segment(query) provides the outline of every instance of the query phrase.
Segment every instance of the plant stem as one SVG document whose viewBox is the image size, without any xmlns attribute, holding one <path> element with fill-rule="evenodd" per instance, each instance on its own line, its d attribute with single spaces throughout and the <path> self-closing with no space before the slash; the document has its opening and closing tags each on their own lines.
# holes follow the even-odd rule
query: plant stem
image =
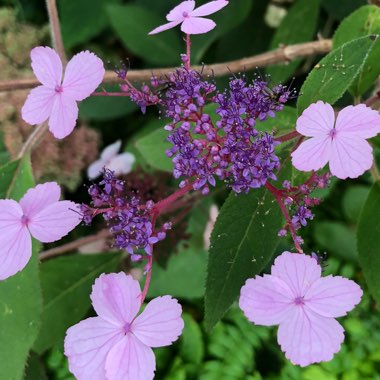
<svg viewBox="0 0 380 380">
<path fill-rule="evenodd" d="M 190 34 L 186 34 L 186 55 L 187 57 L 186 66 L 185 66 L 187 70 L 190 70 L 191 64 L 191 45 Z"/>
<path fill-rule="evenodd" d="M 281 142 L 285 142 L 301 136 L 297 131 L 293 131 L 284 135 L 276 137 L 275 140 Z"/>
<path fill-rule="evenodd" d="M 276 200 L 286 221 L 286 226 L 288 229 L 290 233 L 296 249 L 298 253 L 303 253 L 303 251 L 299 243 L 298 238 L 287 209 L 282 200 L 282 193 L 276 188 L 268 182 L 267 182 L 265 186 L 272 193 Z"/>
<path fill-rule="evenodd" d="M 67 59 L 65 53 L 62 37 L 60 25 L 57 8 L 56 0 L 46 0 L 46 3 L 49 19 L 50 24 L 52 41 L 53 45 L 59 56 L 62 62 L 64 67 L 65 67 L 67 63 Z"/>
<path fill-rule="evenodd" d="M 47 122 L 46 122 L 37 126 L 29 136 L 28 138 L 22 147 L 18 155 L 17 154 L 17 159 L 21 159 L 27 153 L 38 143 L 45 133 L 47 131 L 48 127 Z"/>
<path fill-rule="evenodd" d="M 110 232 L 106 228 L 94 235 L 87 236 L 66 244 L 44 251 L 40 253 L 39 258 L 42 261 L 57 256 L 74 251 L 80 247 L 87 244 L 103 239 L 110 236 Z"/>
<path fill-rule="evenodd" d="M 148 292 L 151 280 L 152 271 L 153 263 L 153 244 L 150 245 L 151 251 L 149 256 L 148 254 L 147 272 L 146 279 L 143 290 L 141 294 L 141 304 L 143 303 L 145 299 Z M 154 212 L 152 219 L 152 230 L 154 230 L 156 221 L 158 214 Z"/>
<path fill-rule="evenodd" d="M 320 40 L 316 41 L 303 43 L 293 45 L 283 46 L 275 50 L 257 55 L 232 61 L 200 66 L 193 66 L 191 68 L 200 72 L 205 76 L 210 75 L 216 77 L 229 75 L 243 71 L 255 70 L 256 68 L 268 66 L 284 62 L 290 62 L 298 58 L 303 58 L 329 52 L 332 48 L 332 44 L 331 40 Z M 176 70 L 173 66 L 172 68 L 160 68 L 128 71 L 128 77 L 131 82 L 136 81 L 140 82 L 149 81 L 153 74 L 159 77 L 164 77 Z M 12 91 L 18 89 L 25 89 L 32 88 L 40 84 L 35 78 L 20 79 L 0 81 L 0 91 Z M 107 71 L 104 78 L 103 83 L 120 83 L 120 79 L 117 76 L 114 71 Z"/>
<path fill-rule="evenodd" d="M 166 209 L 174 202 L 179 198 L 183 196 L 187 193 L 192 190 L 193 187 L 193 183 L 188 183 L 187 185 L 182 188 L 181 188 L 174 193 L 170 195 L 166 198 L 160 201 L 154 205 L 153 210 L 154 213 L 157 213 L 157 215 L 160 215 L 165 212 Z"/>
</svg>

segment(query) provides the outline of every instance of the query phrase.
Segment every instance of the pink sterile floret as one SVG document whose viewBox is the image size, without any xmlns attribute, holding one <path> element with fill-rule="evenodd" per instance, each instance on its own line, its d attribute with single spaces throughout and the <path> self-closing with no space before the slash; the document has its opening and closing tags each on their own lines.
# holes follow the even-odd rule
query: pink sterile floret
<svg viewBox="0 0 380 380">
<path fill-rule="evenodd" d="M 65 353 L 69 361 L 69 368 L 78 380 L 153 380 L 155 369 L 155 357 L 151 347 L 160 347 L 169 345 L 176 340 L 182 332 L 184 325 L 181 315 L 182 309 L 176 300 L 168 296 L 158 297 L 149 302 L 142 313 L 137 316 L 141 306 L 141 291 L 139 283 L 130 276 L 122 272 L 115 274 L 102 274 L 95 282 L 91 296 L 93 306 L 98 316 L 82 321 L 68 330 L 65 340 Z"/>
<path fill-rule="evenodd" d="M 135 156 L 129 152 L 125 152 L 118 154 L 121 146 L 121 140 L 117 140 L 116 142 L 106 147 L 101 153 L 100 159 L 97 160 L 91 164 L 88 168 L 87 173 L 90 180 L 94 179 L 100 176 L 104 168 L 108 169 L 114 172 L 115 176 L 129 174 L 135 161 Z"/>
<path fill-rule="evenodd" d="M 310 138 L 301 144 L 292 154 L 292 163 L 298 170 L 305 171 L 317 170 L 325 166 L 328 161 L 331 173 L 340 179 L 355 178 L 361 175 L 370 168 L 373 162 L 372 148 L 366 139 L 376 136 L 380 131 L 380 114 L 363 104 L 346 107 L 340 111 L 336 119 L 333 108 L 330 104 L 318 101 L 307 108 L 298 119 L 296 128 L 299 133 Z"/>
<path fill-rule="evenodd" d="M 0 200 L 0 280 L 3 280 L 13 275 L 24 268 L 28 262 L 32 254 L 32 242 L 31 235 L 40 242 L 47 243 L 59 240 L 77 226 L 81 221 L 81 217 L 76 210 L 77 205 L 70 201 L 59 201 L 61 190 L 57 183 L 53 182 L 38 185 L 28 190 L 19 203 L 11 199 Z"/>
<path fill-rule="evenodd" d="M 170 29 L 180 24 L 181 24 L 181 30 L 187 34 L 201 34 L 206 33 L 215 28 L 216 25 L 214 21 L 203 17 L 214 13 L 228 5 L 228 1 L 224 0 L 216 0 L 205 4 L 195 9 L 195 1 L 191 0 L 188 0 L 181 3 L 170 11 L 166 17 L 169 22 L 155 29 L 148 34 L 152 35 Z"/>
<path fill-rule="evenodd" d="M 257 276 L 253 279 L 248 279 L 246 283 L 241 290 L 239 305 L 248 319 L 258 325 L 279 325 L 278 332 L 278 341 L 287 358 L 294 364 L 305 366 L 315 363 L 331 360 L 334 354 L 338 352 L 344 339 L 344 329 L 334 318 L 344 316 L 359 303 L 362 295 L 362 289 L 354 282 L 339 276 L 333 276 L 321 277 L 321 268 L 315 259 L 308 255 L 285 252 L 277 257 L 271 271 L 271 275 Z"/>
<path fill-rule="evenodd" d="M 67 65 L 63 81 L 62 80 L 62 72 L 63 68 L 62 63 L 57 53 L 52 49 L 48 47 L 36 47 L 31 52 L 32 67 L 35 75 L 42 85 L 35 88 L 30 92 L 22 109 L 22 118 L 28 123 L 32 125 L 40 124 L 48 120 L 50 130 L 56 138 L 61 139 L 67 136 L 71 133 L 75 126 L 78 115 L 78 110 L 77 101 L 81 101 L 90 96 L 103 80 L 105 70 L 102 61 L 94 54 L 88 51 L 84 51 L 74 55 Z"/>
</svg>

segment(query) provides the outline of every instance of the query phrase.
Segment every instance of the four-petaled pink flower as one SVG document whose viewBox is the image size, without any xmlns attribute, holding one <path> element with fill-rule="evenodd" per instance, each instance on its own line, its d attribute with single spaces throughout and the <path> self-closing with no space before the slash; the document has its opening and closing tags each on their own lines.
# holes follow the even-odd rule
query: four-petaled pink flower
<svg viewBox="0 0 380 380">
<path fill-rule="evenodd" d="M 287 358 L 294 364 L 305 366 L 314 363 L 331 360 L 334 354 L 338 352 L 344 339 L 344 329 L 334 318 L 344 316 L 359 303 L 362 295 L 362 290 L 355 282 L 338 276 L 321 277 L 321 268 L 315 259 L 304 254 L 296 254 L 285 252 L 277 257 L 271 271 L 271 275 L 257 276 L 253 279 L 248 279 L 246 283 L 241 290 L 239 305 L 248 319 L 258 325 L 279 325 L 278 332 L 278 341 Z"/>
<path fill-rule="evenodd" d="M 176 300 L 168 296 L 158 297 L 149 302 L 142 313 L 137 316 L 141 306 L 141 290 L 138 282 L 129 275 L 121 272 L 116 274 L 103 274 L 95 282 L 91 296 L 93 306 L 98 316 L 87 319 L 70 328 L 67 332 L 65 340 L 65 353 L 68 358 L 70 371 L 80 380 L 153 380 L 155 369 L 155 357 L 151 347 L 160 347 L 169 345 L 176 340 L 182 332 L 184 324 L 181 317 L 182 309 Z"/>
<path fill-rule="evenodd" d="M 370 168 L 373 162 L 372 148 L 366 140 L 380 133 L 380 116 L 378 112 L 362 104 L 355 106 L 348 106 L 341 110 L 335 120 L 334 110 L 330 104 L 319 101 L 310 105 L 297 120 L 296 128 L 299 133 L 310 138 L 301 144 L 292 154 L 292 160 L 293 166 L 302 171 L 308 171 L 317 170 L 329 163 L 331 173 L 340 179 L 355 178 L 361 175 Z"/>
<path fill-rule="evenodd" d="M 224 0 L 216 0 L 205 4 L 195 9 L 195 1 L 191 0 L 186 0 L 181 3 L 170 11 L 165 18 L 170 22 L 155 29 L 148 34 L 152 35 L 170 29 L 180 24 L 182 32 L 189 34 L 201 34 L 206 33 L 213 29 L 216 25 L 215 22 L 201 16 L 207 16 L 216 12 L 228 5 L 228 1 Z"/>
<path fill-rule="evenodd" d="M 56 138 L 61 139 L 67 136 L 71 133 L 75 126 L 78 115 L 78 110 L 77 101 L 81 101 L 90 96 L 103 80 L 105 70 L 102 61 L 94 54 L 88 51 L 84 51 L 77 54 L 68 62 L 62 82 L 62 63 L 57 53 L 52 49 L 48 47 L 37 47 L 31 50 L 32 67 L 35 75 L 42 84 L 31 91 L 22 109 L 22 118 L 28 123 L 32 125 L 40 124 L 49 119 L 49 129 Z"/>
<path fill-rule="evenodd" d="M 0 280 L 3 280 L 13 275 L 24 268 L 28 262 L 32 254 L 32 242 L 31 235 L 36 239 L 44 243 L 54 242 L 66 235 L 81 222 L 81 218 L 78 212 L 75 211 L 77 206 L 74 202 L 68 201 L 59 201 L 60 195 L 60 188 L 56 182 L 48 182 L 37 186 L 28 190 L 19 203 L 11 199 L 0 200 Z"/>
</svg>

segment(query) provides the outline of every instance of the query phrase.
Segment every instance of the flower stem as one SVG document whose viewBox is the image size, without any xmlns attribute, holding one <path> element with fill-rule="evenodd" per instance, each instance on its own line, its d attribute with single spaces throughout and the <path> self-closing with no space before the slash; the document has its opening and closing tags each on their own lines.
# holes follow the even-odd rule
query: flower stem
<svg viewBox="0 0 380 380">
<path fill-rule="evenodd" d="M 267 190 L 271 192 L 275 198 L 280 208 L 282 213 L 284 216 L 286 221 L 286 225 L 290 233 L 296 249 L 298 253 L 303 253 L 303 251 L 299 243 L 298 238 L 287 209 L 282 200 L 282 193 L 275 187 L 268 182 L 267 182 L 265 186 L 266 186 Z"/>
<path fill-rule="evenodd" d="M 186 54 L 187 58 L 185 67 L 186 67 L 187 70 L 190 70 L 190 65 L 191 67 L 190 61 L 191 63 L 191 45 L 190 34 L 186 34 Z"/>
<path fill-rule="evenodd" d="M 192 190 L 193 186 L 193 182 L 192 184 L 191 182 L 186 185 L 164 199 L 155 204 L 153 208 L 153 212 L 159 215 L 165 212 L 168 207 L 179 198 L 183 196 L 187 193 Z"/>
<path fill-rule="evenodd" d="M 143 303 L 145 299 L 148 292 L 151 280 L 152 271 L 153 263 L 153 244 L 150 244 L 151 252 L 149 256 L 148 254 L 147 271 L 146 279 L 143 290 L 141 294 L 141 304 Z M 152 230 L 154 230 L 158 214 L 157 213 L 153 213 L 152 222 Z"/>
<path fill-rule="evenodd" d="M 275 140 L 281 142 L 285 142 L 301 136 L 297 131 L 293 131 L 291 132 L 286 134 L 275 138 Z"/>
<path fill-rule="evenodd" d="M 45 133 L 47 131 L 48 127 L 47 123 L 46 122 L 37 126 L 29 136 L 28 138 L 22 147 L 20 151 L 17 156 L 17 159 L 21 159 L 27 153 L 38 143 Z"/>
<path fill-rule="evenodd" d="M 59 56 L 64 66 L 66 66 L 67 60 L 64 49 L 60 25 L 57 8 L 56 0 L 46 0 L 46 4 L 49 18 L 51 33 L 53 45 Z"/>
</svg>

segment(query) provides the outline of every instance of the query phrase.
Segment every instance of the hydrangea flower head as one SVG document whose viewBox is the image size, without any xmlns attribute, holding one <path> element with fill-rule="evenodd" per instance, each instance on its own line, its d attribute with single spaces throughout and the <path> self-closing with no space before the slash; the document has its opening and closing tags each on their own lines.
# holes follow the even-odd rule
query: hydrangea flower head
<svg viewBox="0 0 380 380">
<path fill-rule="evenodd" d="M 279 325 L 278 332 L 278 341 L 287 358 L 294 364 L 305 366 L 315 363 L 331 360 L 334 354 L 338 352 L 344 339 L 344 328 L 334 319 L 345 315 L 359 303 L 363 293 L 360 287 L 354 282 L 339 276 L 333 276 L 321 277 L 322 268 L 313 257 L 303 254 L 296 254 L 285 252 L 277 257 L 271 271 L 271 275 L 257 276 L 253 279 L 248 279 L 246 283 L 241 290 L 239 305 L 248 319 L 258 325 Z"/>
<path fill-rule="evenodd" d="M 133 154 L 126 152 L 118 154 L 121 146 L 121 140 L 119 140 L 114 143 L 106 147 L 102 152 L 99 160 L 97 160 L 91 164 L 88 168 L 87 173 L 90 180 L 94 179 L 100 176 L 104 168 L 108 169 L 114 172 L 115 176 L 126 174 L 130 173 L 133 165 L 135 161 L 135 157 Z"/>
<path fill-rule="evenodd" d="M 88 51 L 84 51 L 77 54 L 68 62 L 62 82 L 62 63 L 57 53 L 52 48 L 39 46 L 31 50 L 32 67 L 35 75 L 42 85 L 38 86 L 30 92 L 22 109 L 22 118 L 28 123 L 32 125 L 40 124 L 48 120 L 50 130 L 56 138 L 61 139 L 67 136 L 71 133 L 75 126 L 78 115 L 78 110 L 77 101 L 81 101 L 90 96 L 103 80 L 105 70 L 102 61 L 94 54 Z"/>
<path fill-rule="evenodd" d="M 213 21 L 202 16 L 207 16 L 216 12 L 228 5 L 228 1 L 224 0 L 219 0 L 211 1 L 195 9 L 195 0 L 186 0 L 181 3 L 170 11 L 166 17 L 169 22 L 155 29 L 149 33 L 150 35 L 159 33 L 172 28 L 180 24 L 182 32 L 189 34 L 201 34 L 206 33 L 214 29 L 216 25 L 214 21 Z"/>
<path fill-rule="evenodd" d="M 296 128 L 299 133 L 310 138 L 301 144 L 292 154 L 293 166 L 302 171 L 308 171 L 317 170 L 329 163 L 330 172 L 339 179 L 356 178 L 361 175 L 371 167 L 373 162 L 372 148 L 366 139 L 376 136 L 380 131 L 380 114 L 363 104 L 346 107 L 340 111 L 336 119 L 333 108 L 330 104 L 318 101 L 307 108 L 298 119 Z"/>
<path fill-rule="evenodd" d="M 141 291 L 139 283 L 130 276 L 122 272 L 115 274 L 103 274 L 95 282 L 91 296 L 93 306 L 98 316 L 82 321 L 68 330 L 65 340 L 65 353 L 69 361 L 69 368 L 78 380 L 119 380 L 123 379 L 144 380 L 153 380 L 155 369 L 155 357 L 151 347 L 161 347 L 169 345 L 176 340 L 182 332 L 184 324 L 181 317 L 182 309 L 176 300 L 168 296 L 158 297 L 149 302 L 142 313 L 137 316 L 141 306 Z"/>
<path fill-rule="evenodd" d="M 32 241 L 31 236 L 43 243 L 49 243 L 59 240 L 77 226 L 81 221 L 81 216 L 74 210 L 78 207 L 74 202 L 68 201 L 59 201 L 60 195 L 60 188 L 57 183 L 52 182 L 37 185 L 37 186 L 28 190 L 19 203 L 11 199 L 0 200 L 0 275 L 0 280 L 3 280 L 13 275 L 24 268 L 28 262 L 32 254 Z"/>
</svg>

